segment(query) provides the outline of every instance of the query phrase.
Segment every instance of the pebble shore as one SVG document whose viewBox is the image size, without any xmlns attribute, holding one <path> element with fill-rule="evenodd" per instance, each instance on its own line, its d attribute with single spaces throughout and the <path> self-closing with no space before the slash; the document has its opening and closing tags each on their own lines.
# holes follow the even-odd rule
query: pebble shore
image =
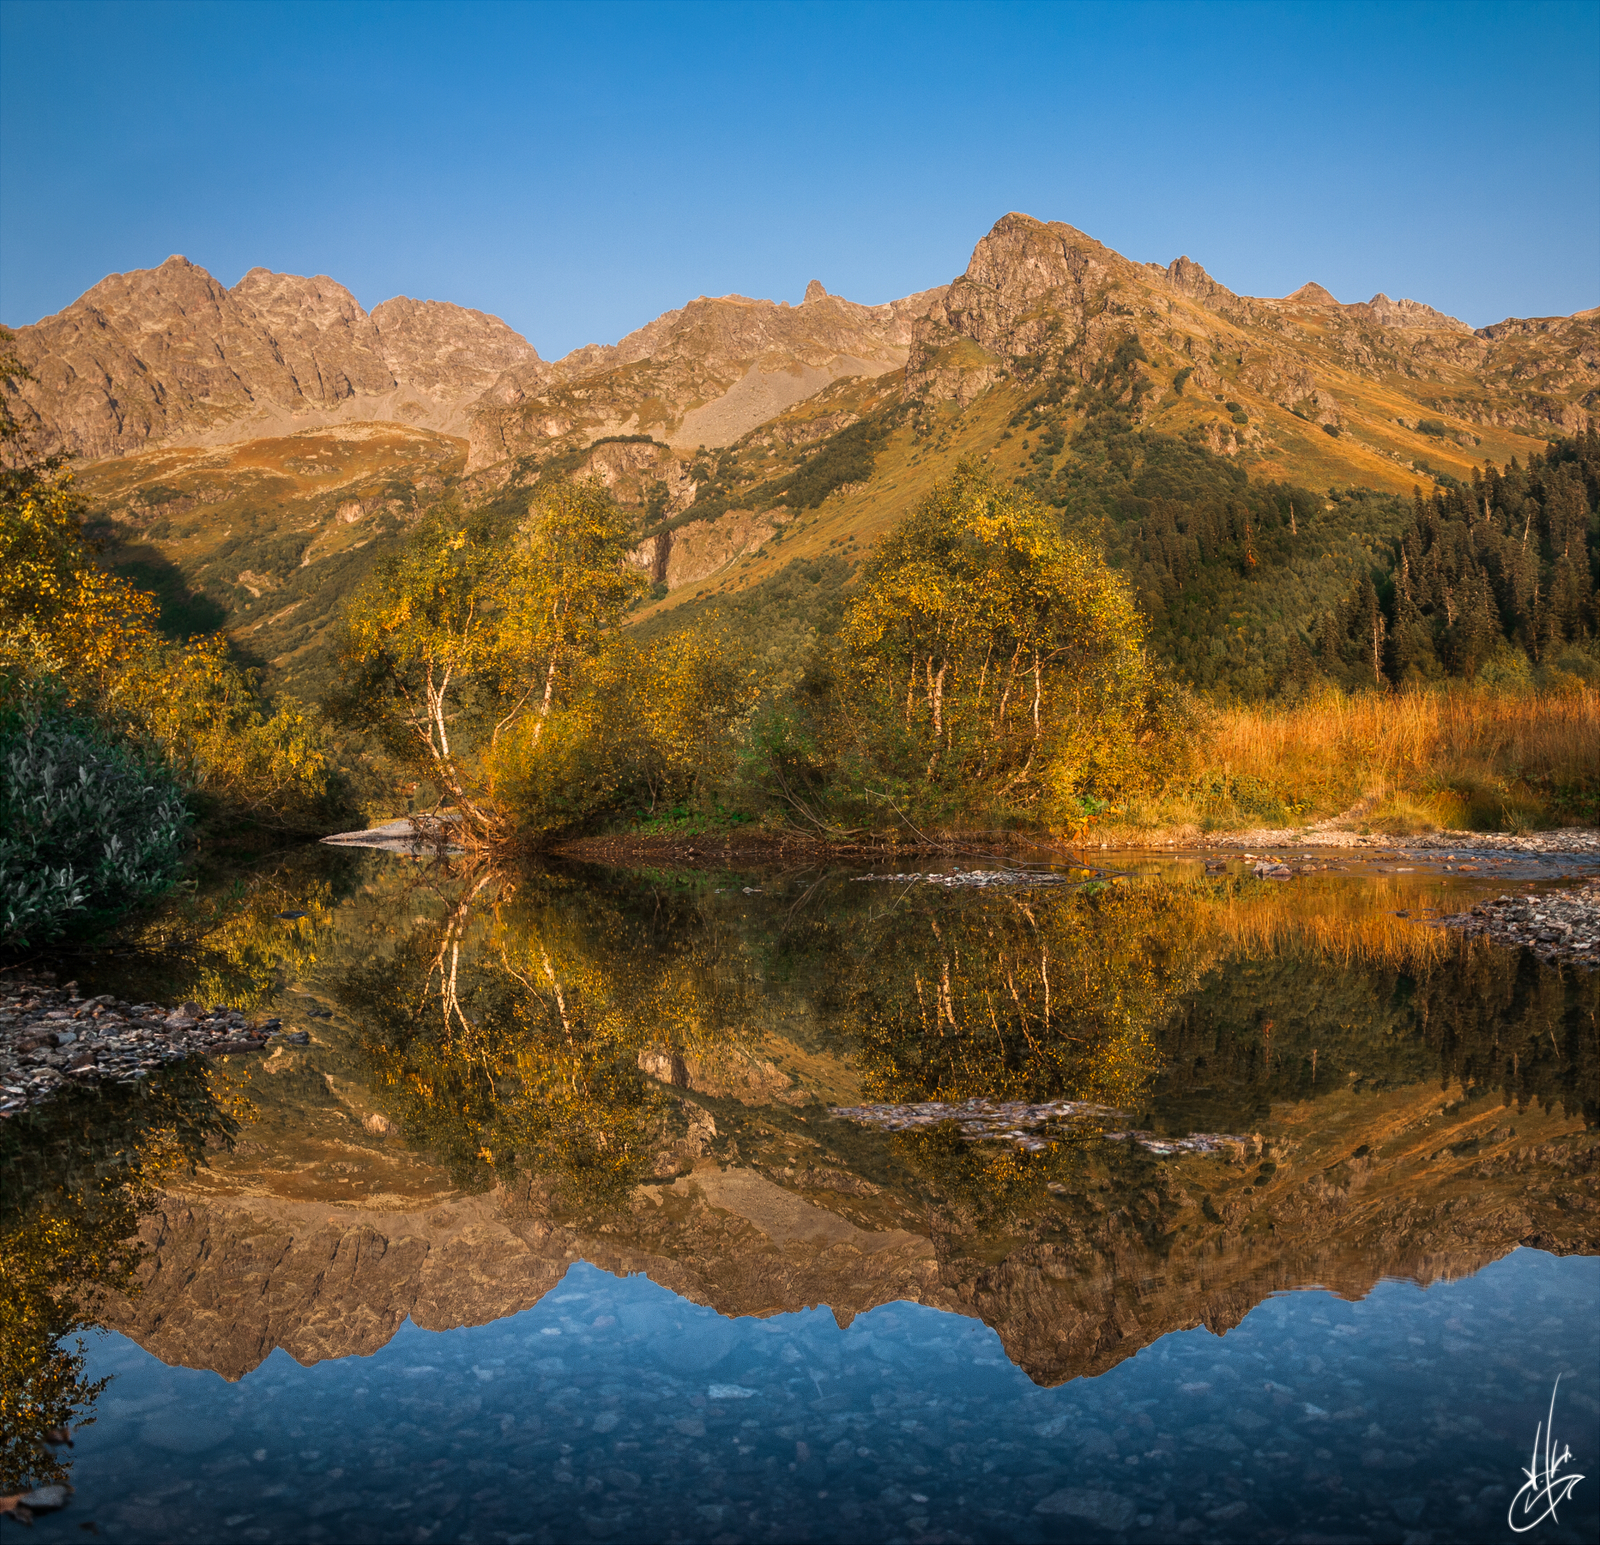
<svg viewBox="0 0 1600 1545">
<path fill-rule="evenodd" d="M 1544 961 L 1568 961 L 1592 969 L 1600 968 L 1600 878 L 1592 878 L 1580 887 L 1523 896 L 1503 896 L 1474 905 L 1469 911 L 1441 918 L 1440 923 L 1472 935 L 1482 935 L 1501 945 L 1526 947 Z"/>
<path fill-rule="evenodd" d="M 1026 1152 L 1040 1152 L 1052 1146 L 1053 1137 L 1071 1130 L 1076 1123 L 1080 1130 L 1096 1132 L 1107 1140 L 1131 1142 L 1157 1154 L 1244 1152 L 1256 1139 L 1226 1134 L 1196 1133 L 1183 1138 L 1164 1138 L 1143 1130 L 1101 1130 L 1127 1114 L 1113 1108 L 1064 1099 L 1038 1104 L 972 1099 L 958 1103 L 877 1104 L 854 1107 L 830 1107 L 830 1115 L 895 1133 L 954 1122 L 965 1141 L 1004 1140 Z"/>
<path fill-rule="evenodd" d="M 1210 848 L 1278 848 L 1285 847 L 1353 849 L 1373 848 L 1430 851 L 1452 849 L 1462 852 L 1490 852 L 1563 855 L 1583 855 L 1600 858 L 1600 829 L 1570 828 L 1523 834 L 1487 832 L 1441 831 L 1402 837 L 1318 827 L 1299 829 L 1265 829 L 1210 834 L 1176 846 Z"/>
<path fill-rule="evenodd" d="M 75 982 L 59 986 L 38 981 L 0 980 L 0 1118 L 11 1117 L 50 1098 L 65 1086 L 76 1084 L 134 1084 L 160 1066 L 197 1054 L 209 1056 L 260 1051 L 281 1023 L 272 1018 L 250 1026 L 242 1010 L 188 1003 L 167 1007 L 147 1003 L 129 1004 L 110 995 L 80 998 Z"/>
</svg>

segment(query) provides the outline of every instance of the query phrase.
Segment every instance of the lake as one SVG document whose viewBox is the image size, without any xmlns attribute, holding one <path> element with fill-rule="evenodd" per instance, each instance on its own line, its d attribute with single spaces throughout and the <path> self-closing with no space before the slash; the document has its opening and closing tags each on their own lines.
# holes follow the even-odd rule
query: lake
<svg viewBox="0 0 1600 1545">
<path fill-rule="evenodd" d="M 104 1283 L 83 1338 L 81 1411 L 67 1508 L 38 1514 L 30 1539 L 291 1541 L 1390 1540 L 1594 1539 L 1600 1523 L 1600 1260 L 1596 1260 L 1600 980 L 1430 925 L 1479 896 L 1550 883 L 1537 861 L 1505 856 L 1463 875 L 1396 854 L 1294 858 L 1289 882 L 1256 879 L 1246 861 L 1103 854 L 1080 866 L 926 854 L 897 864 L 609 869 L 571 864 L 511 871 L 317 847 L 206 884 L 115 949 L 61 961 L 84 994 L 233 1005 L 283 1021 L 269 1054 L 152 1071 L 137 1088 L 79 1092 L 4 1128 L 14 1281 Z M 136 1293 L 118 1292 L 117 1247 L 137 1227 Z M 1545 1428 L 1570 1455 L 1545 1484 Z"/>
</svg>

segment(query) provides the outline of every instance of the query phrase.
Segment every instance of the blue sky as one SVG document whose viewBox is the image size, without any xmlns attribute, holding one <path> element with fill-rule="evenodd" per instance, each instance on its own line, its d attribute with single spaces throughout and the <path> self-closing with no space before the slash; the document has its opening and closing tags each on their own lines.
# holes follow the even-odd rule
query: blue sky
<svg viewBox="0 0 1600 1545">
<path fill-rule="evenodd" d="M 1600 5 L 1031 4 L 733 5 L 36 3 L 0 2 L 0 317 L 16 326 L 63 307 L 102 276 L 183 253 L 231 285 L 251 266 L 335 276 L 369 307 L 395 293 L 456 301 L 502 315 L 549 358 L 588 341 L 608 341 L 698 294 L 740 293 L 798 301 L 810 277 L 851 298 L 875 303 L 947 280 L 964 268 L 975 241 L 1008 209 L 1068 221 L 1138 261 L 1189 255 L 1237 291 L 1275 296 L 1315 278 L 1344 300 L 1410 295 L 1480 325 L 1508 315 L 1562 314 L 1600 303 Z"/>
</svg>

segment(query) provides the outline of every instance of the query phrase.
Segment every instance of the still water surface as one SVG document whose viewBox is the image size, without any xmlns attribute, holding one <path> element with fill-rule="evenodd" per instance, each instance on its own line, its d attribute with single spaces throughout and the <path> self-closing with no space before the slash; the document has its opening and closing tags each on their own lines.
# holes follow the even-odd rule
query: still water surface
<svg viewBox="0 0 1600 1545">
<path fill-rule="evenodd" d="M 1418 921 L 1522 876 L 1459 877 L 1396 862 L 1301 874 L 1287 886 L 1146 860 L 981 886 L 861 878 L 860 870 L 491 873 L 325 851 L 294 856 L 164 922 L 164 949 L 75 963 L 83 991 L 249 1004 L 310 1033 L 213 1086 L 209 1164 L 190 1175 L 167 1168 L 142 1202 L 143 1292 L 107 1300 L 86 1371 L 111 1379 L 74 1451 L 72 1505 L 38 1520 L 33 1538 L 309 1540 L 1472 1540 L 1514 1537 L 1506 1519 L 1559 1374 L 1556 1432 L 1586 1480 L 1527 1538 L 1589 1540 L 1600 1526 L 1600 1269 L 1595 1252 L 1596 983 Z M 179 1094 L 150 1088 L 81 1102 L 49 1118 L 95 1152 L 154 1153 Z M 988 1112 L 973 1141 L 938 1106 Z M 877 1125 L 832 1114 L 872 1104 L 900 1108 Z"/>
</svg>

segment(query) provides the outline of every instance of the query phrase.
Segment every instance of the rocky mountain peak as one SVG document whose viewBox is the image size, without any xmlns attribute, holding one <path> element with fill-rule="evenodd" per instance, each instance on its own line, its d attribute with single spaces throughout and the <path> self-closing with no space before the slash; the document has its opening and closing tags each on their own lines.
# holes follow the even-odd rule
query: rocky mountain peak
<svg viewBox="0 0 1600 1545">
<path fill-rule="evenodd" d="M 538 360 L 529 344 L 497 318 L 454 305 L 397 298 L 369 315 L 347 289 L 326 275 L 307 277 L 253 268 L 230 290 L 187 258 L 175 254 L 156 268 L 110 275 L 61 312 L 15 331 L 17 352 L 35 379 L 21 384 L 14 407 L 39 448 L 90 458 L 133 453 L 150 444 L 213 445 L 340 421 L 397 420 L 456 433 L 465 428 L 465 408 L 508 367 Z"/>
<path fill-rule="evenodd" d="M 1323 286 L 1313 281 L 1306 283 L 1284 298 L 1285 303 L 1307 308 L 1326 309 L 1337 309 L 1341 303 Z"/>
<path fill-rule="evenodd" d="M 1344 308 L 1386 327 L 1407 329 L 1416 328 L 1440 328 L 1466 333 L 1473 331 L 1466 324 L 1431 307 L 1411 299 L 1392 300 L 1380 291 L 1367 303 Z"/>
<path fill-rule="evenodd" d="M 1143 282 L 1140 267 L 1066 223 L 1040 221 L 1015 212 L 1005 215 L 976 246 L 965 272 L 938 298 L 915 328 L 907 387 L 921 395 L 953 397 L 964 405 L 1007 372 L 1006 359 L 1068 345 L 1082 334 L 1102 295 L 1115 284 Z"/>
<path fill-rule="evenodd" d="M 1172 261 L 1165 272 L 1168 286 L 1178 293 L 1205 302 L 1223 298 L 1234 299 L 1234 293 L 1213 279 L 1203 267 L 1186 256 L 1180 256 Z"/>
<path fill-rule="evenodd" d="M 379 303 L 370 314 L 384 357 L 397 377 L 429 391 L 449 391 L 458 383 L 470 382 L 485 390 L 507 367 L 542 364 L 536 350 L 497 316 L 435 300 L 420 301 L 401 296 Z"/>
<path fill-rule="evenodd" d="M 551 363 L 510 368 L 473 408 L 468 471 L 555 446 L 574 448 L 611 435 L 649 434 L 672 445 L 725 445 L 845 376 L 877 376 L 905 366 L 915 321 L 944 293 L 942 288 L 871 307 L 830 294 L 814 279 L 800 307 L 738 295 L 699 298 L 666 313 L 610 346 L 589 345 Z"/>
</svg>

